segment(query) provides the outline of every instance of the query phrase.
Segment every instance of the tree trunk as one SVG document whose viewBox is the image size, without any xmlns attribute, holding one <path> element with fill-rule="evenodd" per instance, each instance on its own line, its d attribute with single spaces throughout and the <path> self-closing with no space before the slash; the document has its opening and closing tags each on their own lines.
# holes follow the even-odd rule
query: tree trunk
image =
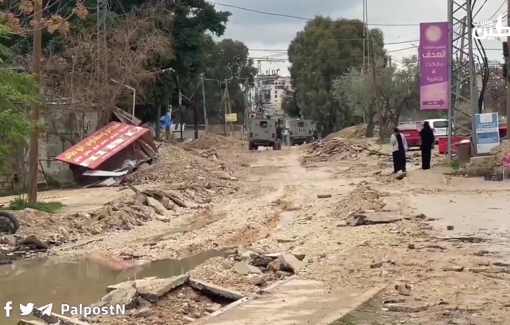
<svg viewBox="0 0 510 325">
<path fill-rule="evenodd" d="M 374 133 L 375 123 L 374 119 L 375 115 L 376 112 L 372 109 L 371 108 L 368 112 L 367 117 L 367 127 L 365 133 L 365 137 L 369 138 L 374 137 Z"/>
</svg>

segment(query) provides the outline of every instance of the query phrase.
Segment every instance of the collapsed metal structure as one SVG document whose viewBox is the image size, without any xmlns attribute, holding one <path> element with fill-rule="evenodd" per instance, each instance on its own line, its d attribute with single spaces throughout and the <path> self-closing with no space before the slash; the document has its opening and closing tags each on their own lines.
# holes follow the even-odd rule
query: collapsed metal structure
<svg viewBox="0 0 510 325">
<path fill-rule="evenodd" d="M 452 129 L 452 125 L 458 128 L 457 121 L 458 114 L 466 114 L 459 109 L 460 104 L 469 104 L 471 108 L 471 114 L 467 114 L 471 119 L 471 132 L 474 136 L 475 128 L 475 115 L 478 111 L 478 91 L 476 83 L 476 75 L 473 48 L 474 44 L 473 35 L 473 19 L 472 0 L 448 0 L 448 19 L 450 27 L 449 37 L 451 49 L 450 74 L 449 78 L 450 82 L 451 100 L 451 104 L 448 110 L 449 129 L 448 136 L 448 159 L 451 160 L 452 156 L 452 134 L 457 132 Z M 476 141 L 476 137 L 472 136 L 472 141 Z M 469 89 L 465 89 L 467 83 Z M 476 149 L 476 143 L 472 146 Z"/>
</svg>

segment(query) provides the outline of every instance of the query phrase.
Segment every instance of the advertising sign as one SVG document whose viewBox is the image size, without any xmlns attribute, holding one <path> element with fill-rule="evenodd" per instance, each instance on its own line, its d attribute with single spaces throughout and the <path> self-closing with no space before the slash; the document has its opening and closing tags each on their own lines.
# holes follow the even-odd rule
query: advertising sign
<svg viewBox="0 0 510 325">
<path fill-rule="evenodd" d="M 132 143 L 150 130 L 145 128 L 116 122 L 112 122 L 78 143 L 55 158 L 57 160 L 85 167 L 92 169 L 96 169 L 100 164 L 107 160 L 115 154 Z"/>
<path fill-rule="evenodd" d="M 226 122 L 237 122 L 237 113 L 233 113 L 229 114 L 225 114 L 225 118 Z"/>
<path fill-rule="evenodd" d="M 420 110 L 448 110 L 450 103 L 450 91 L 449 70 L 451 57 L 448 34 L 449 30 L 449 22 L 439 22 L 435 23 L 420 23 L 420 41 L 419 52 L 420 74 Z"/>
<path fill-rule="evenodd" d="M 478 154 L 485 154 L 490 153 L 491 149 L 496 146 L 500 144 L 499 125 L 499 118 L 498 113 L 485 113 L 481 114 L 475 114 L 475 125 L 476 131 L 475 131 L 477 151 Z"/>
</svg>

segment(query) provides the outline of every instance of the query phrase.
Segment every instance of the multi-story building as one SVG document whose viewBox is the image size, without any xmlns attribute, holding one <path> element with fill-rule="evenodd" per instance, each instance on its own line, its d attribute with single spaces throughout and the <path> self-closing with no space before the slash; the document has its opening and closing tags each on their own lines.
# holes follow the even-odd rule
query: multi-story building
<svg viewBox="0 0 510 325">
<path fill-rule="evenodd" d="M 255 77 L 255 87 L 250 90 L 249 95 L 249 100 L 252 104 L 252 110 L 256 110 L 261 108 L 271 115 L 283 115 L 282 104 L 282 100 L 286 92 L 291 90 L 291 80 L 290 76 L 281 76 L 277 74 L 271 74 L 269 75 L 259 75 Z"/>
</svg>

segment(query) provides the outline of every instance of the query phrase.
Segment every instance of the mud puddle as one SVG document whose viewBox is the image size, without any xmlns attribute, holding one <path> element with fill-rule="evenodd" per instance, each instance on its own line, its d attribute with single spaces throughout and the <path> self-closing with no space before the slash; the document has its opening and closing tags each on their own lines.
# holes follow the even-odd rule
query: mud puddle
<svg viewBox="0 0 510 325">
<path fill-rule="evenodd" d="M 60 310 L 61 303 L 76 306 L 80 304 L 88 305 L 96 301 L 106 294 L 105 288 L 109 285 L 136 278 L 141 278 L 153 276 L 164 277 L 170 277 L 183 274 L 203 263 L 210 258 L 225 255 L 225 250 L 219 251 L 211 250 L 180 260 L 162 260 L 153 262 L 138 269 L 136 273 L 128 271 L 114 271 L 101 266 L 87 258 L 66 262 L 52 260 L 52 258 L 26 261 L 18 261 L 11 265 L 0 266 L 0 305 L 11 300 L 13 308 L 10 318 L 6 318 L 5 313 L 0 312 L 0 324 L 16 324 L 19 320 L 19 304 L 34 303 L 36 307 L 52 303 L 56 312 Z"/>
</svg>

